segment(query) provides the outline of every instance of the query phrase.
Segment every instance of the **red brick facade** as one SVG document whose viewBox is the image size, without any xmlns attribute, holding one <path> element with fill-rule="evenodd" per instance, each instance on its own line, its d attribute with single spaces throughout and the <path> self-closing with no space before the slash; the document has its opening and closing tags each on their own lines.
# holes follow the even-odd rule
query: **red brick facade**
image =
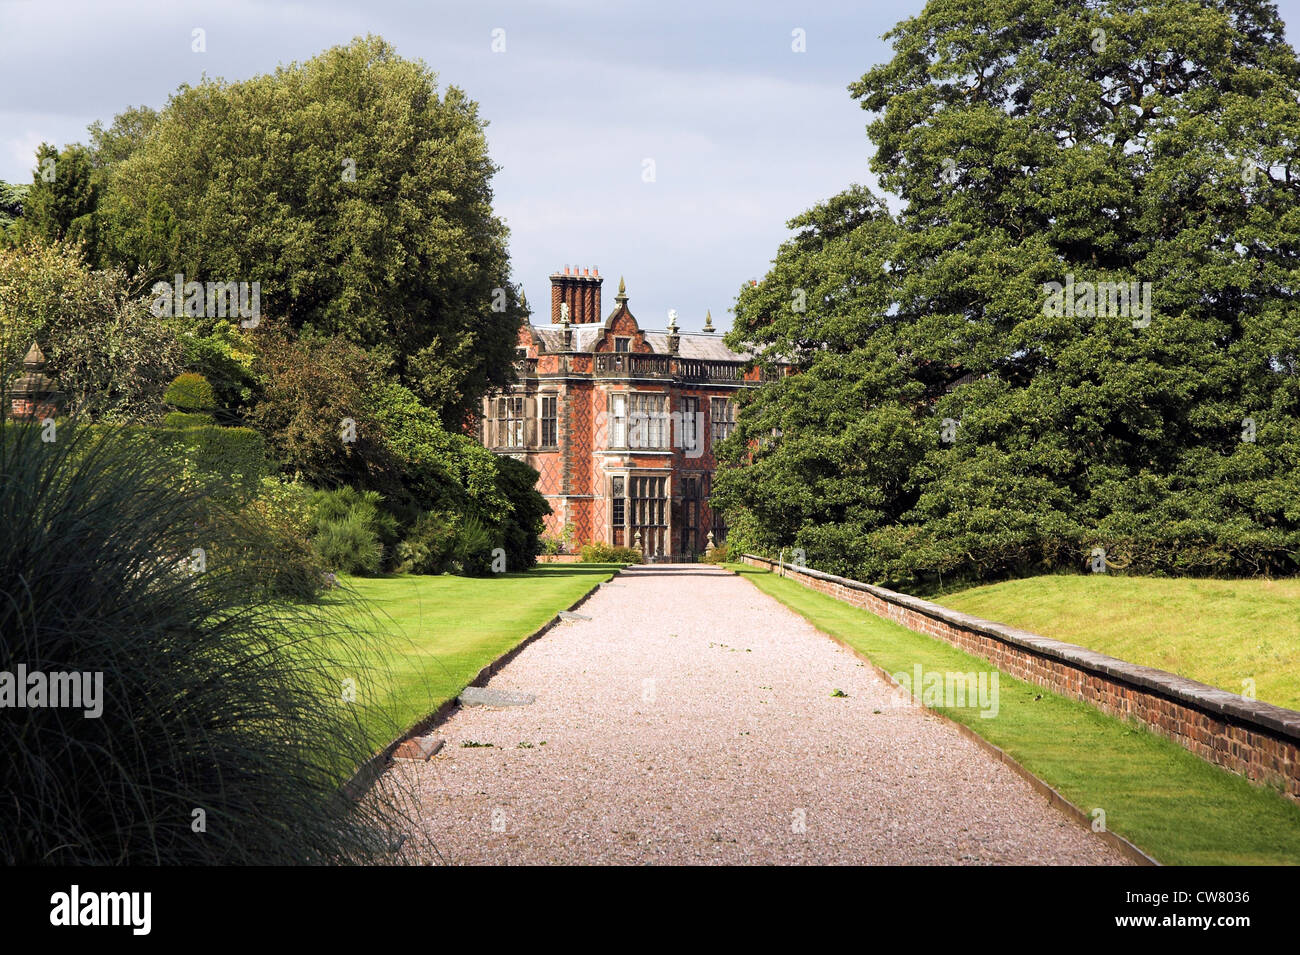
<svg viewBox="0 0 1300 955">
<path fill-rule="evenodd" d="M 522 459 L 540 472 L 538 487 L 553 509 L 545 524 L 547 536 L 562 537 L 568 525 L 573 546 L 592 541 L 639 548 L 648 559 L 690 558 L 705 551 L 711 531 L 718 543 L 725 537 L 725 528 L 707 505 L 714 470 L 713 443 L 733 426 L 739 391 L 761 383 L 759 369 L 745 370 L 750 356 L 729 350 L 714 333 L 682 334 L 671 325 L 665 333 L 642 329 L 630 310 L 622 282 L 614 310 L 600 319 L 601 277 L 596 269 L 566 270 L 551 275 L 550 324 L 520 329 L 517 384 L 485 399 L 479 439 L 493 451 Z"/>
</svg>

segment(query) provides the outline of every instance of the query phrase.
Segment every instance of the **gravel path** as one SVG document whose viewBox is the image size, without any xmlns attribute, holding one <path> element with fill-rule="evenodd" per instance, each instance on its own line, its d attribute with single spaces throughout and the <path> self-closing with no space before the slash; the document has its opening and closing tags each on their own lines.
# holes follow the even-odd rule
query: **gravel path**
<svg viewBox="0 0 1300 955">
<path fill-rule="evenodd" d="M 532 706 L 461 708 L 435 732 L 448 742 L 430 763 L 400 763 L 392 772 L 414 776 L 421 818 L 444 861 L 463 864 L 584 863 L 1123 864 L 1118 853 L 1052 808 L 1021 779 L 939 719 L 899 704 L 895 693 L 869 667 L 743 579 L 707 565 L 657 565 L 622 573 L 577 610 L 592 620 L 565 622 L 531 645 L 489 682 L 493 689 L 537 694 Z"/>
</svg>

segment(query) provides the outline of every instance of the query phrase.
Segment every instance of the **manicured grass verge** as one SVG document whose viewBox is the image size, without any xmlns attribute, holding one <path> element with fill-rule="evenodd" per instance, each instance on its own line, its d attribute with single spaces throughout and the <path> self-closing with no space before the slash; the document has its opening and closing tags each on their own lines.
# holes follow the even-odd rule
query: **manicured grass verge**
<svg viewBox="0 0 1300 955">
<path fill-rule="evenodd" d="M 1007 581 L 957 592 L 937 599 L 943 606 L 1099 651 L 1129 662 L 1165 670 L 1235 693 L 1245 692 L 1247 679 L 1253 679 L 1258 700 L 1300 710 L 1300 579 L 1247 580 L 1129 577 L 1093 574 L 1043 576 Z"/>
<path fill-rule="evenodd" d="M 1262 788 L 1205 762 L 1175 744 L 1133 724 L 1106 715 L 1087 704 L 1062 697 L 1000 673 L 998 716 L 982 719 L 978 707 L 933 707 L 1002 749 L 1084 811 L 1103 808 L 1107 826 L 1165 864 L 1300 864 L 1300 807 L 1273 790 Z M 912 631 L 767 572 L 730 563 L 731 568 L 825 632 L 839 638 L 891 673 L 911 673 L 917 663 L 927 672 L 988 672 L 990 664 L 936 639 Z"/>
<path fill-rule="evenodd" d="M 526 571 L 483 578 L 403 575 L 378 578 L 348 578 L 345 583 L 362 602 L 349 611 L 366 627 L 383 635 L 379 655 L 373 661 L 373 672 L 358 680 L 357 695 L 375 714 L 368 722 L 372 743 L 378 749 L 460 693 L 483 667 L 500 657 L 599 584 L 611 578 L 621 565 L 597 564 L 547 564 Z"/>
</svg>

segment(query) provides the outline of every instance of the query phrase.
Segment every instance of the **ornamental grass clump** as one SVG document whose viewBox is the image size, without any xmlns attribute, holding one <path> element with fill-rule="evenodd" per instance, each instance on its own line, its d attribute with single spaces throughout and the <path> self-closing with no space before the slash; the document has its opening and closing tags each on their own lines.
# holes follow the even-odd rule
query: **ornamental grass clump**
<svg viewBox="0 0 1300 955">
<path fill-rule="evenodd" d="M 53 432 L 37 423 L 5 422 L 0 448 L 0 718 L 1 864 L 322 864 L 395 860 L 401 833 L 409 831 L 396 782 L 356 799 L 342 797 L 339 787 L 373 756 L 373 741 L 383 723 L 383 658 L 356 605 L 344 599 L 321 604 L 289 602 L 259 583 L 279 561 L 274 535 L 177 478 L 166 456 L 143 454 L 141 441 L 128 432 L 60 423 Z M 97 714 L 37 697 L 9 677 L 10 696 L 3 696 L 5 674 L 83 675 L 101 680 Z"/>
</svg>

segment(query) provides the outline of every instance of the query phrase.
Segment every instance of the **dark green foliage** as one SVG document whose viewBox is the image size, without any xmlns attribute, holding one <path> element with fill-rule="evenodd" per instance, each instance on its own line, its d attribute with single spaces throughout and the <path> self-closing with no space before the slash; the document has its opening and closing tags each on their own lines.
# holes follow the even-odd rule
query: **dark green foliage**
<svg viewBox="0 0 1300 955">
<path fill-rule="evenodd" d="M 312 497 L 312 543 L 323 563 L 331 570 L 354 574 L 376 574 L 382 569 L 387 548 L 394 543 L 397 535 L 397 523 L 393 516 L 383 509 L 383 499 L 377 492 L 360 490 L 346 486 L 337 489 L 316 492 Z"/>
<path fill-rule="evenodd" d="M 397 572 L 432 575 L 444 573 L 450 568 L 457 539 L 457 516 L 446 512 L 429 511 L 418 516 L 405 539 L 396 546 L 396 568 Z"/>
<path fill-rule="evenodd" d="M 226 428 L 213 425 L 158 432 L 165 443 L 173 443 L 183 449 L 184 457 L 192 466 L 201 480 L 210 479 L 212 483 L 228 487 L 236 493 L 245 495 L 253 492 L 266 470 L 265 444 L 260 434 L 248 428 Z"/>
<path fill-rule="evenodd" d="M 340 701 L 340 673 L 364 687 L 383 681 L 374 640 L 348 621 L 358 619 L 341 604 L 314 606 L 276 601 L 262 583 L 283 558 L 274 540 L 197 489 L 178 489 L 169 461 L 140 452 L 140 433 L 83 430 L 66 423 L 55 443 L 43 443 L 39 427 L 9 427 L 0 454 L 0 671 L 102 673 L 102 714 L 88 719 L 81 708 L 7 707 L 0 711 L 0 787 L 6 802 L 0 832 L 0 863 L 8 865 L 308 864 L 389 860 L 399 813 L 377 796 L 354 805 L 339 796 L 338 783 L 372 755 L 366 742 L 380 717 L 366 696 L 347 706 Z M 201 809 L 205 831 L 195 831 Z"/>
<path fill-rule="evenodd" d="M 546 514 L 550 513 L 550 506 L 536 489 L 538 474 L 532 467 L 510 457 L 496 456 L 497 487 L 510 503 L 509 514 L 501 515 L 497 524 L 502 546 L 506 553 L 507 567 L 512 572 L 523 571 L 535 565 Z"/>
<path fill-rule="evenodd" d="M 187 481 L 202 489 L 203 493 L 231 503 L 246 503 L 256 495 L 262 479 L 267 473 L 264 442 L 260 434 L 247 428 L 225 428 L 209 424 L 192 427 L 162 428 L 85 424 L 78 426 L 86 435 L 85 442 L 101 437 L 133 442 L 139 454 L 158 461 L 179 481 Z"/>
<path fill-rule="evenodd" d="M 360 347 L 344 339 L 307 335 L 297 336 L 278 325 L 267 322 L 255 334 L 257 397 L 247 421 L 265 435 L 271 455 L 280 469 L 318 487 L 351 484 L 374 488 L 390 496 L 400 491 L 400 483 L 391 464 L 392 457 L 384 441 L 384 432 L 371 412 L 368 392 L 383 373 L 382 364 Z"/>
<path fill-rule="evenodd" d="M 21 218 L 26 195 L 30 187 L 22 184 L 11 184 L 0 181 L 0 241 L 4 238 L 17 219 Z"/>
<path fill-rule="evenodd" d="M 250 333 L 243 331 L 236 323 L 217 321 L 207 335 L 187 335 L 182 338 L 185 366 L 203 375 L 211 384 L 216 404 L 215 414 L 220 424 L 240 424 L 251 409 L 256 389 L 256 379 L 253 371 L 254 359 Z"/>
<path fill-rule="evenodd" d="M 498 546 L 495 532 L 476 516 L 470 516 L 461 521 L 457 530 L 452 550 L 453 571 L 465 576 L 486 576 L 491 573 L 494 556 L 493 552 Z"/>
<path fill-rule="evenodd" d="M 409 501 L 420 509 L 454 513 L 479 520 L 492 533 L 493 545 L 505 550 L 507 571 L 516 572 L 534 566 L 545 515 L 551 510 L 536 488 L 537 471 L 519 461 L 493 454 L 467 435 L 449 433 L 430 410 L 424 408 L 409 390 L 390 382 L 377 388 L 372 397 L 374 409 L 370 412 L 381 433 L 390 468 L 401 477 Z"/>
<path fill-rule="evenodd" d="M 101 222 L 98 208 L 103 187 L 103 178 L 95 170 L 91 150 L 80 144 L 71 144 L 60 151 L 44 142 L 37 151 L 33 181 L 22 200 L 22 216 L 14 226 L 16 237 L 23 240 L 65 241 L 81 245 L 89 262 L 97 266 L 101 264 L 100 252 Z"/>
<path fill-rule="evenodd" d="M 116 158 L 99 211 L 116 260 L 165 279 L 177 271 L 197 280 L 261 282 L 262 301 L 294 330 L 347 340 L 373 352 L 450 427 L 458 426 L 488 388 L 506 382 L 523 313 L 509 275 L 506 225 L 492 212 L 492 164 L 477 105 L 456 87 L 438 88 L 436 76 L 418 61 L 404 60 L 381 38 L 367 36 L 266 74 L 233 83 L 210 79 L 179 89 L 159 115 L 127 117 L 114 134 L 96 139 L 105 158 Z"/>
<path fill-rule="evenodd" d="M 322 523 L 317 527 L 312 543 L 315 551 L 322 563 L 333 571 L 359 575 L 373 575 L 379 573 L 382 567 L 384 550 L 373 528 L 361 514 L 353 512 L 338 519 Z"/>
<path fill-rule="evenodd" d="M 897 218 L 865 189 L 855 187 L 798 217 L 766 278 L 740 293 L 731 343 L 790 358 L 799 374 L 765 387 L 743 406 L 736 435 L 725 445 L 713 500 L 727 511 L 731 543 L 770 550 L 800 546 L 817 568 L 909 588 L 1056 569 L 1083 570 L 1099 546 L 1113 570 L 1212 574 L 1293 573 L 1300 565 L 1300 312 L 1295 308 L 1300 201 L 1289 167 L 1300 135 L 1300 66 L 1272 6 L 1247 2 L 1138 4 L 993 0 L 977 8 L 956 0 L 936 0 L 891 33 L 896 55 L 851 88 L 874 118 L 869 127 L 879 184 L 903 200 Z M 1046 283 L 1151 282 L 1150 315 L 1053 310 Z"/>
</svg>

